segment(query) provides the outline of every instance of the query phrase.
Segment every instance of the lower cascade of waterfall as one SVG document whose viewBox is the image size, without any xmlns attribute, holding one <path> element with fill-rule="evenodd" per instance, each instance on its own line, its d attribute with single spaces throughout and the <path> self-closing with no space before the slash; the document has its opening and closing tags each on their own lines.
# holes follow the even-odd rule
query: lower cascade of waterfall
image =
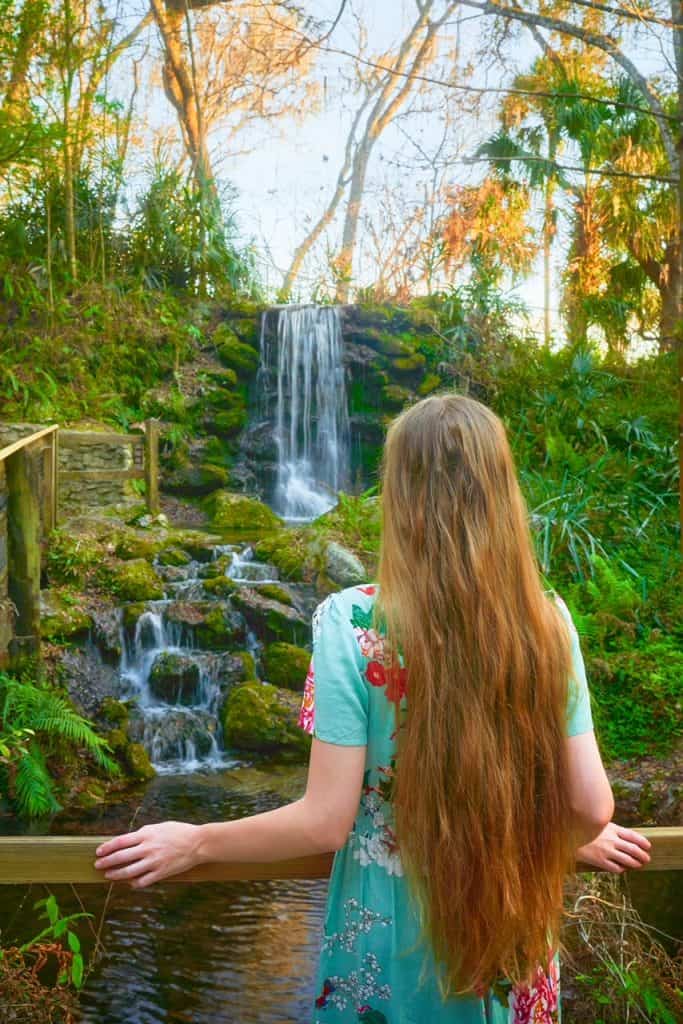
<svg viewBox="0 0 683 1024">
<path fill-rule="evenodd" d="M 139 714 L 132 724 L 133 738 L 143 743 L 157 772 L 161 774 L 226 768 L 238 764 L 224 750 L 220 712 L 221 704 L 234 681 L 234 660 L 228 652 L 203 650 L 195 646 L 193 626 L 169 618 L 169 612 L 181 602 L 188 608 L 194 602 L 208 603 L 211 599 L 202 589 L 202 575 L 210 564 L 193 561 L 183 566 L 154 566 L 165 577 L 166 598 L 147 602 L 133 625 L 124 626 L 124 616 L 121 612 L 120 634 L 122 655 L 120 663 L 121 699 L 135 699 Z M 231 545 L 219 544 L 212 549 L 213 562 L 226 555 L 224 575 L 237 583 L 275 582 L 278 578 L 277 570 L 272 566 L 254 561 L 251 548 L 238 549 Z M 253 633 L 246 628 L 243 646 L 258 658 L 259 645 Z"/>
<path fill-rule="evenodd" d="M 262 415 L 272 421 L 278 453 L 276 484 L 272 502 L 275 511 L 289 521 L 308 521 L 324 513 L 336 504 L 338 491 L 348 486 L 350 471 L 350 429 L 344 367 L 342 361 L 342 335 L 339 308 L 306 306 L 279 309 L 277 313 L 277 330 L 274 338 L 266 329 L 267 314 L 263 313 L 261 329 L 261 360 L 257 380 Z"/>
</svg>

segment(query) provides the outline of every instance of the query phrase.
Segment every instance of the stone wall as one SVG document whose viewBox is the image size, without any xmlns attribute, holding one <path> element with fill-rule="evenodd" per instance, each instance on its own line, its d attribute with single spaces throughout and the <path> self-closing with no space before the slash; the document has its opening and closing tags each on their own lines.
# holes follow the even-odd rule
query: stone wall
<svg viewBox="0 0 683 1024">
<path fill-rule="evenodd" d="M 97 470 L 101 471 L 129 469 L 136 465 L 142 468 L 143 460 L 143 447 L 124 442 L 108 441 L 100 443 L 92 443 L 93 427 L 83 432 L 83 441 L 78 443 L 78 431 L 64 429 L 60 430 L 60 438 L 64 439 L 58 450 L 58 470 L 65 471 Z M 59 481 L 58 496 L 58 518 L 130 500 L 134 495 L 130 480 L 67 478 L 62 476 Z M 0 449 L 18 439 L 41 429 L 46 424 L 20 423 L 0 423 Z M 67 438 L 77 440 L 74 444 L 66 444 Z"/>
</svg>

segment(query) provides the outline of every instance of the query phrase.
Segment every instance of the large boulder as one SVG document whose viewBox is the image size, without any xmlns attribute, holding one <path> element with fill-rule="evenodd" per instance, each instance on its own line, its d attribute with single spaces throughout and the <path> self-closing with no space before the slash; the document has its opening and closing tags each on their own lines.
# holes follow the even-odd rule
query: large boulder
<svg viewBox="0 0 683 1024">
<path fill-rule="evenodd" d="M 301 697 L 286 689 L 280 689 L 267 683 L 246 682 L 233 689 L 224 705 L 222 721 L 226 746 L 249 751 L 265 753 L 291 752 L 305 757 L 310 747 L 310 736 L 296 725 L 301 703 Z"/>
<path fill-rule="evenodd" d="M 265 679 L 274 685 L 297 691 L 303 690 L 312 654 L 307 650 L 286 642 L 278 642 L 269 645 L 263 650 L 262 659 Z"/>
<path fill-rule="evenodd" d="M 310 632 L 309 621 L 295 608 L 266 597 L 250 587 L 243 586 L 236 591 L 232 598 L 233 603 L 240 609 L 250 627 L 262 642 L 286 641 L 292 643 L 308 642 Z"/>
<path fill-rule="evenodd" d="M 362 562 L 355 554 L 334 540 L 327 545 L 326 554 L 326 575 L 333 581 L 343 587 L 357 585 L 367 581 L 367 574 Z"/>
<path fill-rule="evenodd" d="M 107 581 L 112 592 L 123 601 L 139 602 L 164 598 L 164 590 L 162 581 L 151 565 L 143 558 L 135 558 L 128 561 L 111 565 L 106 570 Z"/>
<path fill-rule="evenodd" d="M 197 689 L 200 679 L 200 672 L 199 665 L 193 660 L 191 656 L 167 651 L 163 651 L 154 659 L 149 677 L 149 687 L 152 694 L 157 698 L 171 704 L 181 704 L 190 705 L 196 702 Z"/>
<path fill-rule="evenodd" d="M 250 538 L 275 530 L 282 526 L 282 520 L 266 505 L 257 499 L 238 493 L 218 489 L 205 500 L 204 508 L 211 520 L 213 526 L 217 529 L 248 533 Z"/>
</svg>

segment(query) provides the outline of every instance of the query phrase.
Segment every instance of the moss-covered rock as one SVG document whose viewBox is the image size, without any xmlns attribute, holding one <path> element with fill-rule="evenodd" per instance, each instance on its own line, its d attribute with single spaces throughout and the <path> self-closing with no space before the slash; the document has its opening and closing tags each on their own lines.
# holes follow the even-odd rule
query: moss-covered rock
<svg viewBox="0 0 683 1024">
<path fill-rule="evenodd" d="M 164 537 L 158 537 L 141 534 L 132 530 L 128 530 L 120 534 L 116 543 L 115 552 L 116 557 L 124 560 L 145 559 L 151 562 L 154 557 L 168 544 L 168 539 Z"/>
<path fill-rule="evenodd" d="M 125 726 L 128 722 L 130 710 L 127 702 L 122 701 L 110 696 L 104 698 L 99 707 L 98 714 L 106 720 L 110 722 Z"/>
<path fill-rule="evenodd" d="M 142 601 L 123 605 L 122 610 L 122 614 L 123 624 L 126 629 L 134 629 L 138 619 L 145 612 L 146 608 Z"/>
<path fill-rule="evenodd" d="M 247 682 L 234 688 L 228 696 L 223 709 L 223 726 L 226 743 L 231 747 L 244 750 L 267 753 L 287 751 L 306 756 L 310 747 L 310 736 L 297 726 L 297 720 L 301 702 L 300 697 L 291 691 L 278 688 L 267 683 Z"/>
<path fill-rule="evenodd" d="M 40 628 L 41 636 L 48 641 L 57 642 L 85 637 L 93 624 L 92 616 L 82 609 L 82 597 L 66 588 L 52 588 L 41 591 L 41 609 Z"/>
<path fill-rule="evenodd" d="M 441 377 L 433 373 L 427 373 L 417 388 L 418 394 L 423 397 L 437 390 L 443 384 Z"/>
<path fill-rule="evenodd" d="M 208 426 L 217 433 L 228 438 L 236 436 L 243 429 L 247 422 L 248 418 L 248 410 L 243 406 L 236 406 L 231 409 L 215 411 L 211 414 L 208 421 Z"/>
<path fill-rule="evenodd" d="M 202 585 L 206 593 L 214 597 L 224 598 L 229 596 L 237 589 L 238 585 L 235 581 L 224 575 L 216 575 L 204 579 Z"/>
<path fill-rule="evenodd" d="M 383 388 L 381 393 L 382 405 L 388 408 L 398 410 L 403 408 L 411 399 L 412 395 L 409 389 L 397 384 L 389 384 Z"/>
<path fill-rule="evenodd" d="M 107 567 L 106 576 L 110 588 L 121 600 L 136 602 L 161 599 L 165 596 L 162 581 L 150 564 L 143 558 L 136 558 L 126 562 L 116 563 Z"/>
<path fill-rule="evenodd" d="M 308 559 L 308 553 L 303 531 L 290 529 L 282 529 L 264 537 L 255 544 L 254 551 L 257 559 L 274 565 L 278 570 L 282 578 L 296 581 L 304 579 L 306 566 Z"/>
<path fill-rule="evenodd" d="M 159 552 L 158 561 L 162 566 L 182 566 L 186 565 L 191 561 L 191 557 L 188 552 L 177 546 L 171 546 Z"/>
<path fill-rule="evenodd" d="M 415 352 L 410 355 L 398 358 L 393 361 L 393 365 L 396 371 L 401 374 L 413 374 L 422 371 L 426 364 L 426 358 L 424 354 L 420 352 Z"/>
<path fill-rule="evenodd" d="M 233 596 L 232 601 L 242 612 L 248 624 L 260 639 L 273 642 L 282 640 L 293 643 L 307 642 L 310 630 L 308 620 L 293 608 L 263 596 L 257 590 L 244 586 L 238 589 Z"/>
<path fill-rule="evenodd" d="M 164 491 L 183 496 L 204 496 L 217 489 L 226 487 L 229 481 L 229 471 L 227 467 L 208 462 L 194 463 L 188 460 L 168 471 L 164 471 L 162 478 L 162 486 Z"/>
<path fill-rule="evenodd" d="M 264 650 L 262 656 L 265 678 L 274 685 L 297 691 L 303 690 L 310 663 L 311 655 L 308 650 L 289 643 L 279 642 L 268 645 Z"/>
<path fill-rule="evenodd" d="M 232 556 L 229 554 L 223 554 L 217 558 L 199 567 L 197 571 L 198 578 L 207 579 L 225 576 L 232 563 Z"/>
<path fill-rule="evenodd" d="M 215 528 L 237 532 L 243 531 L 251 537 L 271 531 L 281 526 L 282 520 L 266 505 L 257 499 L 220 489 L 211 495 L 202 503 Z"/>
<path fill-rule="evenodd" d="M 131 776 L 135 779 L 141 781 L 146 781 L 156 776 L 156 772 L 150 761 L 149 757 L 144 747 L 141 743 L 133 742 L 135 743 L 129 743 L 125 751 L 124 758 L 126 765 Z"/>
<path fill-rule="evenodd" d="M 411 346 L 391 332 L 386 331 L 382 331 L 377 328 L 369 328 L 363 335 L 364 342 L 372 349 L 384 355 L 394 357 L 407 357 L 412 354 L 412 350 Z"/>
<path fill-rule="evenodd" d="M 247 650 L 242 650 L 234 652 L 234 656 L 241 660 L 243 672 L 243 679 L 246 681 L 250 681 L 257 680 L 256 666 L 253 654 Z"/>
<path fill-rule="evenodd" d="M 156 697 L 169 703 L 179 703 L 188 705 L 196 703 L 196 692 L 200 679 L 199 665 L 188 655 L 163 650 L 154 660 L 149 677 L 149 687 L 152 694 Z"/>
<path fill-rule="evenodd" d="M 254 586 L 262 596 L 277 601 L 288 606 L 293 606 L 293 599 L 291 593 L 282 586 L 276 583 L 259 583 Z"/>
<path fill-rule="evenodd" d="M 205 612 L 202 621 L 195 625 L 195 637 L 197 646 L 209 650 L 229 650 L 239 643 L 244 642 L 244 627 L 241 617 L 235 613 L 227 602 L 220 602 L 208 607 Z"/>
<path fill-rule="evenodd" d="M 217 326 L 212 338 L 221 359 L 225 365 L 234 370 L 240 378 L 251 376 L 256 372 L 259 364 L 259 354 L 254 347 L 239 340 L 233 328 L 226 323 Z"/>
</svg>

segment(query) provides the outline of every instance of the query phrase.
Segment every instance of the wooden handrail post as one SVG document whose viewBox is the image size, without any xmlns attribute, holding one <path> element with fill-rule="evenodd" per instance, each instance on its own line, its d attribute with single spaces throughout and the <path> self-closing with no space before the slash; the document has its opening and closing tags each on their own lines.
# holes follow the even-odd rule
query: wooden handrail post
<svg viewBox="0 0 683 1024">
<path fill-rule="evenodd" d="M 157 419 L 150 418 L 145 421 L 145 447 L 144 451 L 145 467 L 146 498 L 148 510 L 151 515 L 157 515 L 160 509 L 159 498 L 158 473 L 159 461 L 159 423 Z"/>
<path fill-rule="evenodd" d="M 40 451 L 34 446 L 26 446 L 16 451 L 5 459 L 8 496 L 7 511 L 8 553 L 8 594 L 16 607 L 15 636 L 10 645 L 10 665 L 19 659 L 22 653 L 36 654 L 40 647 L 40 612 L 39 608 L 41 555 L 40 540 L 41 525 L 40 508 Z"/>
<path fill-rule="evenodd" d="M 51 514 L 52 530 L 58 525 L 58 484 L 59 472 L 58 468 L 59 442 L 59 428 L 51 436 Z"/>
</svg>

